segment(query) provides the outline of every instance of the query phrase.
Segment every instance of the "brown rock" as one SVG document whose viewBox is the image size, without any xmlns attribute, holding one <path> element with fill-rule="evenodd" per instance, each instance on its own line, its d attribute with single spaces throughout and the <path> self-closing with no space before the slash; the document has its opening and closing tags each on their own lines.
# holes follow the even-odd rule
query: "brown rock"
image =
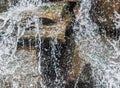
<svg viewBox="0 0 120 88">
<path fill-rule="evenodd" d="M 70 14 L 66 14 L 68 15 L 63 17 L 62 14 L 64 7 L 65 3 L 66 4 L 68 3 L 59 2 L 55 2 L 57 3 L 46 3 L 51 5 L 51 7 L 43 6 L 42 8 L 35 11 L 25 11 L 20 14 L 23 18 L 22 22 L 20 22 L 20 25 L 25 25 L 26 23 L 25 21 L 27 20 L 29 16 L 37 16 L 41 21 L 42 19 L 42 24 L 40 26 L 40 33 L 38 33 L 42 36 L 40 37 L 49 37 L 63 40 L 64 41 L 65 34 L 66 28 L 66 27 L 72 19 L 72 15 Z M 30 37 L 34 38 L 36 34 L 34 29 L 35 27 L 34 22 L 28 29 L 23 36 L 23 38 L 28 38 L 26 37 L 30 38 Z M 30 32 L 29 30 L 30 28 Z"/>
</svg>

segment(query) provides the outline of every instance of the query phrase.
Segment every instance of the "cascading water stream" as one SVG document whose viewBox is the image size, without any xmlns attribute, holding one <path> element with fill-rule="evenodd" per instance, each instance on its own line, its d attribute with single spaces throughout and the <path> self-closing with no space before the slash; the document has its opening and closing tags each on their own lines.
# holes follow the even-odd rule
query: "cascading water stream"
<svg viewBox="0 0 120 88">
<path fill-rule="evenodd" d="M 119 63 L 120 55 L 120 39 L 118 40 L 109 40 L 106 36 L 106 41 L 104 42 L 101 37 L 97 32 L 98 27 L 90 18 L 90 14 L 89 12 L 91 8 L 91 0 L 82 0 L 81 5 L 81 7 L 77 16 L 75 17 L 77 18 L 76 21 L 79 22 L 79 27 L 78 29 L 77 27 L 76 38 L 76 43 L 78 44 L 79 48 L 79 52 L 82 53 L 82 54 L 87 62 L 91 64 L 92 70 L 92 75 L 94 79 L 94 87 L 97 88 L 119 88 L 120 86 L 120 61 Z M 117 25 L 118 28 L 120 24 Z M 76 26 L 73 28 L 76 29 Z M 120 15 L 118 14 L 117 14 L 118 16 Z M 116 24 L 120 22 L 116 21 L 118 22 Z M 79 28 L 79 32 L 78 31 Z"/>
<path fill-rule="evenodd" d="M 8 64 L 12 62 L 17 61 L 18 59 L 15 54 L 17 50 L 17 45 L 22 36 L 25 34 L 26 30 L 26 29 L 30 27 L 33 22 L 34 24 L 34 29 L 37 42 L 36 41 L 35 47 L 39 48 L 38 57 L 38 70 L 40 75 L 42 75 L 43 74 L 41 70 L 41 59 L 42 61 L 41 52 L 41 46 L 42 42 L 41 38 L 42 34 L 41 36 L 40 26 L 42 23 L 42 21 L 36 16 L 28 16 L 25 20 L 23 16 L 21 16 L 21 13 L 25 11 L 35 10 L 39 8 L 43 5 L 41 0 L 19 0 L 18 2 L 14 1 L 9 4 L 12 7 L 8 9 L 9 10 L 0 14 L 0 19 L 2 22 L 0 24 L 0 35 L 1 33 L 0 40 L 0 64 L 0 75 L 3 75 L 14 74 L 17 68 L 18 69 L 20 67 L 19 62 L 12 67 L 10 69 L 10 66 Z M 61 88 L 62 84 L 61 81 L 63 81 L 62 77 L 61 76 L 58 59 L 57 58 L 55 54 L 56 54 L 57 50 L 56 51 L 57 40 L 55 39 L 50 43 L 51 45 L 51 61 L 53 58 L 53 64 L 56 77 L 54 82 L 53 83 L 55 88 Z M 47 88 L 46 85 L 45 83 L 44 85 L 44 81 L 41 77 L 40 80 L 40 84 L 42 88 Z M 18 82 L 13 81 L 12 87 L 14 88 L 18 88 L 19 87 L 17 83 Z M 31 43 L 32 41 L 30 38 L 29 41 L 29 47 L 30 51 L 32 47 Z M 22 46 L 24 49 L 24 40 L 22 40 Z M 23 21 L 23 22 L 20 21 L 24 20 Z M 31 31 L 30 29 L 29 31 Z"/>
<path fill-rule="evenodd" d="M 15 54 L 16 52 L 18 42 L 20 38 L 24 35 L 25 31 L 25 29 L 30 27 L 31 23 L 33 23 L 34 21 L 35 27 L 36 36 L 38 36 L 39 34 L 39 39 L 40 41 L 40 34 L 39 29 L 40 23 L 39 18 L 35 17 L 37 16 L 31 17 L 29 17 L 29 18 L 25 20 L 25 24 L 22 26 L 21 27 L 21 23 L 20 23 L 23 18 L 20 14 L 22 13 L 20 12 L 31 10 L 38 8 L 38 5 L 41 5 L 41 0 L 19 0 L 16 4 L 13 0 L 13 3 L 10 3 L 11 7 L 6 12 L 0 13 L 0 21 L 1 19 L 0 28 L 0 48 L 1 46 L 0 51 L 0 73 L 1 77 L 3 74 L 3 76 L 5 75 L 14 74 L 16 70 L 20 67 L 20 65 L 19 61 L 16 60 L 19 60 L 16 56 Z M 17 88 L 20 86 L 17 84 L 18 83 L 13 81 L 12 88 Z M 31 50 L 31 41 L 29 41 L 29 46 Z M 15 63 L 15 64 L 11 66 L 12 65 L 8 65 L 11 63 Z M 23 42 L 23 48 L 24 46 L 24 40 Z"/>
<path fill-rule="evenodd" d="M 90 18 L 90 13 L 89 13 L 91 5 L 91 0 L 82 0 L 80 4 L 80 7 L 78 15 L 76 16 L 76 20 L 79 24 L 79 28 L 75 23 L 74 29 L 76 33 L 76 35 L 75 39 L 76 43 L 79 47 L 79 51 L 80 55 L 82 54 L 86 62 L 90 63 L 92 68 L 92 76 L 94 80 L 94 87 L 97 88 L 119 88 L 120 86 L 120 60 L 119 62 L 120 54 L 120 39 L 118 40 L 110 40 L 106 38 L 106 41 L 104 42 L 101 37 L 97 32 L 98 32 L 98 27 Z M 18 59 L 15 54 L 17 48 L 17 44 L 19 40 L 25 33 L 25 29 L 30 27 L 33 22 L 35 27 L 34 29 L 36 38 L 38 40 L 34 46 L 39 48 L 38 57 L 38 68 L 40 76 L 43 75 L 42 69 L 49 69 L 42 67 L 41 68 L 41 64 L 45 62 L 46 60 L 40 55 L 43 54 L 42 49 L 42 41 L 41 37 L 42 31 L 39 30 L 42 23 L 37 16 L 28 16 L 28 17 L 23 23 L 23 24 L 20 23 L 23 18 L 20 14 L 25 11 L 35 10 L 39 8 L 43 5 L 44 5 L 41 0 L 20 0 L 18 1 L 13 1 L 13 3 L 9 3 L 10 7 L 7 12 L 0 13 L 0 64 L 0 75 L 3 75 L 14 74 L 16 69 L 20 67 L 20 63 L 17 62 Z M 49 43 L 51 48 L 50 53 L 50 57 L 47 58 L 51 60 L 52 60 L 53 67 L 53 73 L 55 74 L 55 78 L 54 81 L 50 80 L 52 79 L 48 79 L 49 83 L 54 82 L 52 83 L 54 84 L 50 84 L 56 88 L 64 88 L 64 78 L 61 70 L 59 66 L 59 60 L 58 56 L 61 56 L 61 52 L 57 50 L 61 49 L 56 39 L 52 39 Z M 45 81 L 41 76 L 40 83 L 41 87 L 43 88 L 47 88 L 47 84 L 45 84 L 46 79 Z M 12 87 L 14 88 L 18 88 L 17 82 L 13 81 L 13 83 Z M 119 27 L 119 23 L 115 18 L 116 26 L 118 29 Z M 32 40 L 30 38 L 29 43 L 29 48 L 31 49 L 32 47 L 31 42 Z M 77 85 L 79 77 L 78 76 L 77 82 L 76 80 L 74 88 L 77 88 Z M 12 62 L 16 62 L 13 66 L 8 65 Z M 115 16 L 119 18 L 120 16 L 117 12 L 116 12 Z M 24 48 L 24 39 L 22 44 Z M 56 57 L 56 53 L 59 55 L 57 56 Z"/>
</svg>

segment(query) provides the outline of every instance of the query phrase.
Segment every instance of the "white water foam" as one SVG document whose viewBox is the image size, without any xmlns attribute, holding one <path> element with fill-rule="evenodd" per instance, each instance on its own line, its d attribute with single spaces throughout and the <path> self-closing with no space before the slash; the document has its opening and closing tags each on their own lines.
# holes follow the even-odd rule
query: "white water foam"
<svg viewBox="0 0 120 88">
<path fill-rule="evenodd" d="M 91 64 L 92 70 L 93 75 L 92 75 L 94 79 L 94 87 L 97 88 L 120 88 L 120 62 L 118 61 L 120 58 L 120 40 L 114 40 L 112 41 L 108 39 L 106 39 L 106 42 L 104 42 L 99 34 L 97 34 L 97 31 L 98 27 L 95 23 L 94 24 L 90 18 L 90 14 L 89 12 L 91 8 L 91 0 L 82 0 L 80 7 L 81 7 L 77 16 L 76 15 L 77 19 L 76 21 L 79 22 L 79 33 L 77 30 L 76 35 L 76 42 L 79 46 L 79 52 L 84 56 L 86 61 Z M 116 59 L 116 62 L 113 60 L 113 58 Z M 118 23 L 117 28 L 119 25 Z"/>
</svg>

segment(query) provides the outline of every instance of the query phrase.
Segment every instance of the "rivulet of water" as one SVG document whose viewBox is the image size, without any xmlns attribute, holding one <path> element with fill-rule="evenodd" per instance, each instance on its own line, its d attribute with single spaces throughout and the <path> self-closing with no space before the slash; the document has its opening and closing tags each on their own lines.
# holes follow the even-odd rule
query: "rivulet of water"
<svg viewBox="0 0 120 88">
<path fill-rule="evenodd" d="M 48 45 L 50 49 L 50 50 L 45 46 L 44 53 L 42 50 L 43 41 L 42 36 L 42 32 L 40 29 L 42 22 L 37 16 L 28 16 L 28 17 L 24 19 L 24 16 L 21 15 L 22 12 L 29 11 L 34 11 L 44 5 L 46 5 L 40 0 L 12 0 L 14 1 L 9 0 L 9 7 L 10 7 L 6 12 L 0 13 L 0 76 L 11 75 L 13 75 L 18 68 L 20 68 L 20 64 L 18 59 L 15 54 L 17 49 L 17 45 L 22 36 L 25 34 L 27 28 L 28 29 L 34 22 L 34 30 L 36 39 L 35 46 L 39 49 L 37 53 L 38 57 L 38 69 L 40 77 L 40 84 L 42 88 L 49 88 L 48 85 L 49 85 L 55 88 L 64 88 L 64 83 L 65 83 L 62 71 L 61 72 L 59 58 L 58 58 L 61 54 L 60 50 L 61 48 L 59 45 L 58 41 L 55 39 L 48 40 L 50 45 Z M 76 32 L 75 40 L 76 44 L 80 47 L 78 49 L 80 54 L 82 54 L 86 62 L 91 63 L 93 82 L 94 80 L 94 88 L 120 88 L 120 39 L 116 40 L 111 40 L 104 36 L 105 40 L 104 42 L 102 38 L 98 33 L 98 29 L 99 27 L 91 20 L 89 10 L 90 12 L 91 6 L 91 0 L 81 0 L 79 12 L 76 16 L 76 21 L 79 25 L 76 26 L 76 23 L 74 26 L 75 34 Z M 120 19 L 120 14 L 114 11 L 116 19 L 114 19 L 115 24 L 116 28 L 120 28 L 120 21 L 117 19 Z M 56 77 L 52 79 L 47 79 L 48 73 L 42 74 L 44 73 L 43 69 L 47 70 L 53 75 Z M 15 88 L 19 88 L 19 86 L 15 80 L 12 83 L 12 87 Z M 29 47 L 31 50 L 32 46 L 32 39 L 29 39 Z M 74 88 L 77 88 L 77 84 L 78 82 L 75 82 L 75 84 Z M 43 54 L 46 53 L 47 51 L 48 56 L 44 56 Z M 24 48 L 24 39 L 22 44 Z M 41 67 L 42 63 L 45 66 Z M 49 84 L 45 84 L 47 80 L 48 83 Z M 50 68 L 48 64 L 52 66 Z M 13 64 L 11 66 L 11 63 L 15 63 Z M 78 81 L 79 80 L 79 76 L 77 80 Z M 48 69 L 51 68 L 53 69 Z"/>
<path fill-rule="evenodd" d="M 120 55 L 120 39 L 118 40 L 110 40 L 106 37 L 105 36 L 106 41 L 103 40 L 101 36 L 97 33 L 98 29 L 98 26 L 93 22 L 92 21 L 90 17 L 90 13 L 89 12 L 91 8 L 91 0 L 82 0 L 80 5 L 81 7 L 77 16 L 75 17 L 77 18 L 76 21 L 79 22 L 79 27 L 75 28 L 77 27 L 75 25 L 74 29 L 77 29 L 76 36 L 76 43 L 77 43 L 79 47 L 79 51 L 83 56 L 84 54 L 84 59 L 89 63 L 91 64 L 92 70 L 92 76 L 94 79 L 94 87 L 97 88 L 120 88 L 120 61 L 119 63 Z M 118 28 L 120 24 L 119 25 L 119 21 L 116 22 L 116 27 Z M 119 15 L 117 12 L 116 15 L 119 19 Z"/>
<path fill-rule="evenodd" d="M 24 34 L 26 29 L 30 27 L 31 23 L 34 23 L 35 28 L 34 29 L 36 30 L 34 30 L 36 34 L 37 37 L 39 34 L 39 38 L 38 38 L 40 41 L 40 33 L 39 29 L 41 22 L 37 16 L 32 16 L 34 17 L 29 16 L 28 18 L 24 20 L 24 19 L 24 17 L 20 15 L 23 11 L 33 10 L 38 8 L 41 4 L 41 0 L 22 0 L 16 1 L 14 0 L 9 2 L 10 7 L 6 12 L 0 13 L 0 48 L 1 46 L 0 51 L 0 73 L 1 77 L 6 75 L 6 76 L 10 74 L 11 75 L 13 75 L 17 69 L 21 67 L 19 60 L 21 58 L 17 58 L 15 54 L 17 50 L 17 45 L 19 40 Z M 19 86 L 16 80 L 14 83 L 14 80 L 11 88 L 19 88 Z M 31 40 L 29 40 L 29 46 L 31 49 L 30 45 L 31 47 Z M 24 40 L 23 42 L 23 48 L 24 46 Z M 22 20 L 23 20 L 25 21 L 23 23 Z M 3 83 L 2 85 L 4 85 Z M 15 64 L 12 64 L 13 63 Z M 39 65 L 40 67 L 40 64 Z"/>
</svg>

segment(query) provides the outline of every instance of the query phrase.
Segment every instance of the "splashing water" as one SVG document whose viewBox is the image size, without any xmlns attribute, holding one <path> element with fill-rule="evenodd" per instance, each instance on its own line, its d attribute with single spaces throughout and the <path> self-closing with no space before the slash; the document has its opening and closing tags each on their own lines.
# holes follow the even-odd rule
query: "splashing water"
<svg viewBox="0 0 120 88">
<path fill-rule="evenodd" d="M 41 36 L 42 36 L 41 33 L 42 31 L 38 30 L 40 29 L 41 21 L 38 16 L 28 16 L 28 17 L 24 19 L 24 17 L 20 14 L 25 11 L 29 11 L 31 10 L 33 11 L 39 8 L 43 5 L 45 4 L 40 0 L 21 0 L 17 1 L 14 1 L 9 4 L 10 6 L 10 7 L 7 12 L 0 13 L 0 21 L 1 19 L 0 28 L 0 35 L 1 33 L 0 40 L 0 71 L 0 75 L 9 75 L 9 74 L 13 75 L 17 69 L 21 67 L 20 63 L 16 61 L 20 59 L 17 57 L 16 56 L 17 46 L 18 42 L 25 33 L 27 28 L 29 28 L 30 27 L 32 23 L 34 23 L 35 31 L 34 29 L 36 40 L 38 40 L 38 41 L 35 45 L 35 47 L 39 48 L 38 57 L 39 58 L 38 63 L 38 70 L 40 75 L 42 75 L 43 74 L 41 70 L 42 59 L 41 54 L 41 43 L 42 45 Z M 54 82 L 54 87 L 59 88 L 61 88 L 63 79 L 62 79 L 61 75 L 58 61 L 59 61 L 55 55 L 56 51 L 56 47 L 54 47 L 58 44 L 56 39 L 54 39 L 51 43 L 52 50 L 51 51 L 51 59 L 53 59 L 53 64 L 55 71 L 55 73 L 56 77 Z M 46 88 L 46 84 L 44 84 L 44 81 L 41 76 L 40 80 L 40 84 L 42 88 Z M 18 88 L 19 86 L 17 82 L 13 81 L 13 85 L 12 83 L 13 88 Z M 31 50 L 32 43 L 31 39 L 29 39 L 29 47 Z M 14 66 L 10 66 L 9 63 L 15 62 L 15 60 L 17 64 L 14 64 Z M 24 39 L 22 45 L 24 48 Z M 30 29 L 29 31 L 31 31 Z"/>
<path fill-rule="evenodd" d="M 25 31 L 25 29 L 30 27 L 31 23 L 34 23 L 35 27 L 35 32 L 37 37 L 40 33 L 39 28 L 41 22 L 39 20 L 36 16 L 30 17 L 23 21 L 25 22 L 20 22 L 22 21 L 24 17 L 20 15 L 23 11 L 32 10 L 33 10 L 39 7 L 37 6 L 42 4 L 40 0 L 20 0 L 20 2 L 13 5 L 13 3 L 10 3 L 10 7 L 7 12 L 0 13 L 0 45 L 0 77 L 4 77 L 6 74 L 6 77 L 4 81 L 7 80 L 8 75 L 12 75 L 14 74 L 13 80 L 12 82 L 10 81 L 12 83 L 10 88 L 18 88 L 20 83 L 14 80 L 16 76 L 15 77 L 16 70 L 17 72 L 20 67 L 23 71 L 24 69 L 21 68 L 22 65 L 24 67 L 22 60 L 23 59 L 20 59 L 18 55 L 16 57 L 17 46 L 19 39 L 24 35 Z M 26 52 L 22 53 L 17 53 L 20 54 L 27 62 L 26 56 L 27 56 Z M 35 72 L 32 67 L 29 67 L 29 71 L 28 74 L 31 74 L 31 72 L 35 73 Z M 26 66 L 28 66 L 32 65 L 31 61 L 30 63 L 28 59 L 29 64 L 26 63 Z M 2 88 L 3 87 L 5 85 L 0 83 Z M 29 46 L 31 46 L 31 41 L 29 41 Z M 24 87 L 26 88 L 25 85 L 20 86 L 23 88 Z M 31 57 L 27 57 L 30 58 L 32 58 L 32 54 Z M 31 82 L 31 81 L 29 81 L 29 85 Z M 33 86 L 32 84 L 28 86 Z M 27 74 L 26 72 L 23 74 Z M 25 78 L 26 80 L 28 79 L 26 78 Z M 33 78 L 32 80 L 34 82 Z M 23 46 L 24 48 L 24 43 Z M 35 85 L 37 85 L 36 83 Z"/>
<path fill-rule="evenodd" d="M 94 79 L 94 87 L 97 88 L 119 88 L 120 86 L 120 60 L 119 62 L 120 56 L 120 39 L 118 40 L 110 40 L 106 38 L 106 41 L 103 41 L 101 37 L 97 32 L 98 27 L 95 23 L 94 24 L 90 18 L 89 13 L 91 5 L 91 0 L 82 0 L 80 4 L 81 7 L 77 16 L 76 17 L 76 21 L 79 22 L 79 29 L 75 24 L 74 28 L 76 31 L 76 43 L 79 47 L 79 53 L 83 55 L 86 62 L 90 63 L 92 68 L 92 76 Z M 41 22 L 37 16 L 28 17 L 25 21 L 25 23 L 21 24 L 21 21 L 23 18 L 20 14 L 25 11 L 30 10 L 35 10 L 43 5 L 44 5 L 41 0 L 20 0 L 16 2 L 14 2 L 9 4 L 10 8 L 6 12 L 0 13 L 0 63 L 0 75 L 14 74 L 16 70 L 19 66 L 20 68 L 20 63 L 15 64 L 12 66 L 9 65 L 10 63 L 18 60 L 18 59 L 15 54 L 16 52 L 17 44 L 19 40 L 25 33 L 25 29 L 30 27 L 30 25 L 34 22 L 36 38 L 40 41 L 34 46 L 39 47 L 39 51 L 38 55 L 39 59 L 38 62 L 38 66 L 39 74 L 42 75 L 42 69 L 41 65 L 42 61 L 42 59 L 44 63 L 44 58 L 42 58 L 41 53 L 42 53 L 41 46 L 42 42 L 41 37 L 41 32 L 39 29 Z M 58 44 L 56 39 L 49 42 L 50 43 L 52 48 L 51 51 L 51 59 L 53 59 L 53 65 L 56 78 L 55 77 L 54 86 L 56 88 L 64 88 L 63 86 L 64 82 L 64 78 L 59 67 L 59 61 L 55 54 L 57 50 L 56 45 Z M 115 20 L 116 24 L 116 28 L 119 28 L 120 24 L 119 23 L 116 19 L 120 17 L 120 16 L 116 11 L 115 14 L 116 18 Z M 40 78 L 40 84 L 42 88 L 46 88 L 47 87 L 45 83 L 44 84 L 44 79 Z M 18 86 L 16 82 L 14 83 L 13 81 L 13 88 L 18 88 Z M 78 87 L 75 84 L 74 88 Z M 31 43 L 28 45 L 31 46 Z M 24 42 L 23 45 L 24 47 Z"/>
<path fill-rule="evenodd" d="M 79 48 L 79 52 L 83 54 L 86 61 L 90 63 L 92 67 L 92 75 L 94 79 L 94 87 L 97 88 L 120 88 L 120 61 L 119 63 L 120 55 L 120 39 L 118 40 L 110 40 L 106 38 L 106 39 L 105 43 L 97 32 L 98 26 L 94 23 L 92 22 L 90 18 L 90 14 L 89 12 L 91 8 L 91 0 L 82 0 L 81 5 L 81 7 L 77 16 L 75 17 L 77 18 L 76 20 L 80 23 L 79 28 L 74 27 L 74 29 L 79 29 L 79 33 L 77 30 L 76 35 L 76 43 L 78 44 Z M 116 27 L 119 27 L 119 22 L 115 23 L 117 24 Z M 118 17 L 119 15 L 117 12 L 116 16 Z"/>
<path fill-rule="evenodd" d="M 35 3 L 39 2 L 41 1 L 36 1 L 36 2 L 33 0 L 33 2 L 30 0 L 31 1 L 25 0 L 23 0 L 19 2 L 21 3 L 16 6 L 12 7 L 6 12 L 0 13 L 0 20 L 2 20 L 0 28 L 0 35 L 1 33 L 0 40 L 0 46 L 1 46 L 0 50 L 0 54 L 1 58 L 0 56 L 1 59 L 0 59 L 3 63 L 3 65 L 4 63 L 3 70 L 1 66 L 1 71 L 5 71 L 3 72 L 0 72 L 4 74 L 11 73 L 11 74 L 15 71 L 13 70 L 9 72 L 10 71 L 6 71 L 7 69 L 4 68 L 6 67 L 8 62 L 12 61 L 17 47 L 17 43 L 18 41 L 24 33 L 25 32 L 25 28 L 29 27 L 30 25 L 30 21 L 28 20 L 25 21 L 28 22 L 25 26 L 21 26 L 21 24 L 18 24 L 21 22 L 22 18 L 22 16 L 20 16 L 20 13 L 25 10 L 30 10 L 35 8 L 32 7 L 37 5 Z M 36 25 L 39 23 L 35 21 L 36 18 L 34 17 L 32 18 L 31 18 L 33 22 L 35 22 Z M 26 5 L 26 8 L 22 5 L 23 1 Z M 27 5 L 31 5 L 28 3 L 33 3 L 32 5 L 34 6 L 28 6 L 27 8 Z M 37 25 L 36 27 L 36 31 L 38 29 Z M 7 73 L 4 73 L 5 72 Z"/>
</svg>

